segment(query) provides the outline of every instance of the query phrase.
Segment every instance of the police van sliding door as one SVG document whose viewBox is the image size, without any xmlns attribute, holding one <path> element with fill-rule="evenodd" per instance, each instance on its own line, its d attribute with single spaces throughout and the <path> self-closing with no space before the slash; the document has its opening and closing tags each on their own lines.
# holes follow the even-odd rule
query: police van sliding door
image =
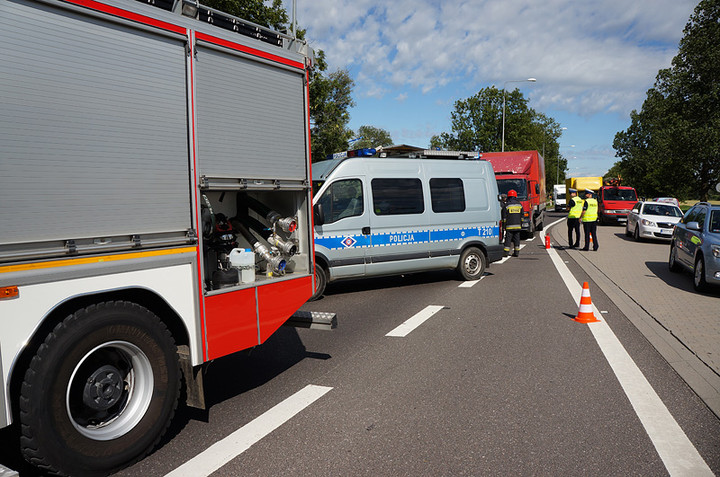
<svg viewBox="0 0 720 477">
<path fill-rule="evenodd" d="M 366 270 L 365 258 L 370 244 L 368 198 L 364 188 L 365 182 L 364 176 L 334 180 L 324 191 L 316 203 L 321 205 L 325 219 L 324 224 L 315 226 L 315 248 L 316 254 L 325 256 L 330 266 L 330 273 L 332 278 L 359 276 L 364 275 Z"/>
<path fill-rule="evenodd" d="M 384 178 L 382 172 L 371 180 L 369 185 L 372 192 L 371 234 L 372 246 L 368 251 L 368 274 L 401 273 L 427 268 L 429 233 L 422 182 L 419 174 L 414 178 L 404 170 L 406 177 L 392 177 L 386 170 Z"/>
</svg>

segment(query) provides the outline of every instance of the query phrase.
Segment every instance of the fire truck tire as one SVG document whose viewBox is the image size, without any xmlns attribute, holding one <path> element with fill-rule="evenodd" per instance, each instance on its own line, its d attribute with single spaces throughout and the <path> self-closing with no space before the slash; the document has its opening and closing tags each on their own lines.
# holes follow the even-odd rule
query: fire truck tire
<svg viewBox="0 0 720 477">
<path fill-rule="evenodd" d="M 313 301 L 317 300 L 322 296 L 327 285 L 327 279 L 328 273 L 322 265 L 316 264 L 315 269 L 315 280 L 316 288 L 314 294 L 310 297 L 308 301 Z"/>
<path fill-rule="evenodd" d="M 486 266 L 486 258 L 483 252 L 479 249 L 475 247 L 469 247 L 461 254 L 458 266 L 458 271 L 463 280 L 479 280 L 484 274 Z"/>
<path fill-rule="evenodd" d="M 25 374 L 20 397 L 21 447 L 25 459 L 44 470 L 67 475 L 106 475 L 141 460 L 158 443 L 168 426 L 177 406 L 180 386 L 180 373 L 175 342 L 167 328 L 154 313 L 139 305 L 124 301 L 111 301 L 89 306 L 69 316 L 56 326 L 38 349 Z"/>
</svg>

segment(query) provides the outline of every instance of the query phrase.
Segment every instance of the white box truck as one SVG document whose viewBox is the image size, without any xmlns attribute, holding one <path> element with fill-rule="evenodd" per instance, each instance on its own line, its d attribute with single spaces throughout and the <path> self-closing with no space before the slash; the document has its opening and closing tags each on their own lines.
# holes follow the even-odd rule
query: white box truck
<svg viewBox="0 0 720 477">
<path fill-rule="evenodd" d="M 0 42 L 5 47 L 0 67 L 0 407 L 0 428 L 18 420 L 22 428 L 21 448 L 27 460 L 40 468 L 67 475 L 109 474 L 145 456 L 161 438 L 176 408 L 181 384 L 186 383 L 188 404 L 203 407 L 202 365 L 212 360 L 263 343 L 314 293 L 307 77 L 313 54 L 305 43 L 187 0 L 1 0 L 0 5 Z M 230 262 L 237 249 L 254 254 L 254 261 Z"/>
<path fill-rule="evenodd" d="M 566 186 L 563 184 L 557 184 L 553 186 L 553 195 L 554 211 L 561 211 L 566 210 L 567 206 L 566 197 Z"/>
</svg>

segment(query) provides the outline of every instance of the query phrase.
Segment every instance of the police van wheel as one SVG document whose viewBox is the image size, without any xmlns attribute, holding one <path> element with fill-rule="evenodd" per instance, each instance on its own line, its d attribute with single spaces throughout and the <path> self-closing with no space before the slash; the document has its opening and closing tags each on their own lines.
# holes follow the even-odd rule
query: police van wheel
<svg viewBox="0 0 720 477">
<path fill-rule="evenodd" d="M 323 294 L 327 284 L 327 271 L 320 265 L 316 263 L 315 270 L 315 291 L 308 301 L 314 301 L 320 298 Z"/>
<path fill-rule="evenodd" d="M 478 280 L 483 276 L 486 266 L 486 259 L 484 253 L 479 249 L 475 247 L 470 247 L 461 254 L 460 261 L 458 265 L 458 271 L 464 280 Z"/>
<path fill-rule="evenodd" d="M 69 316 L 55 327 L 38 350 L 25 374 L 20 396 L 21 446 L 25 458 L 33 465 L 65 475 L 107 475 L 131 464 L 143 457 L 157 444 L 167 428 L 177 406 L 180 386 L 180 372 L 175 343 L 169 331 L 154 313 L 136 304 L 123 301 L 112 301 L 89 306 Z"/>
</svg>

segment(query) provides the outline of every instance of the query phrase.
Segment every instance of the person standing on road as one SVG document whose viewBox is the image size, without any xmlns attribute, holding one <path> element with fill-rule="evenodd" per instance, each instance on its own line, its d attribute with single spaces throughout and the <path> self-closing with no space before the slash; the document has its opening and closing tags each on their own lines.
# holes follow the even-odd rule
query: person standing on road
<svg viewBox="0 0 720 477">
<path fill-rule="evenodd" d="M 522 226 L 522 217 L 523 209 L 522 205 L 517 198 L 517 191 L 510 189 L 507 194 L 507 201 L 502 211 L 502 217 L 505 224 L 504 256 L 509 255 L 511 241 L 514 245 L 514 250 L 512 255 L 515 257 L 519 256 L 520 244 L 520 234 Z"/>
<path fill-rule="evenodd" d="M 586 198 L 584 202 L 581 220 L 583 224 L 584 234 L 584 247 L 582 250 L 587 251 L 589 250 L 590 238 L 592 237 L 594 251 L 598 250 L 599 246 L 596 233 L 597 229 L 598 209 L 598 204 L 597 200 L 593 198 L 593 191 L 587 188 L 585 191 Z"/>
<path fill-rule="evenodd" d="M 569 191 L 571 197 L 568 203 L 569 209 L 567 220 L 568 234 L 568 240 L 569 248 L 572 249 L 579 247 L 580 241 L 580 217 L 583 211 L 584 201 L 577 196 L 578 190 L 570 188 Z M 575 241 L 573 241 L 573 231 L 575 236 Z"/>
</svg>

